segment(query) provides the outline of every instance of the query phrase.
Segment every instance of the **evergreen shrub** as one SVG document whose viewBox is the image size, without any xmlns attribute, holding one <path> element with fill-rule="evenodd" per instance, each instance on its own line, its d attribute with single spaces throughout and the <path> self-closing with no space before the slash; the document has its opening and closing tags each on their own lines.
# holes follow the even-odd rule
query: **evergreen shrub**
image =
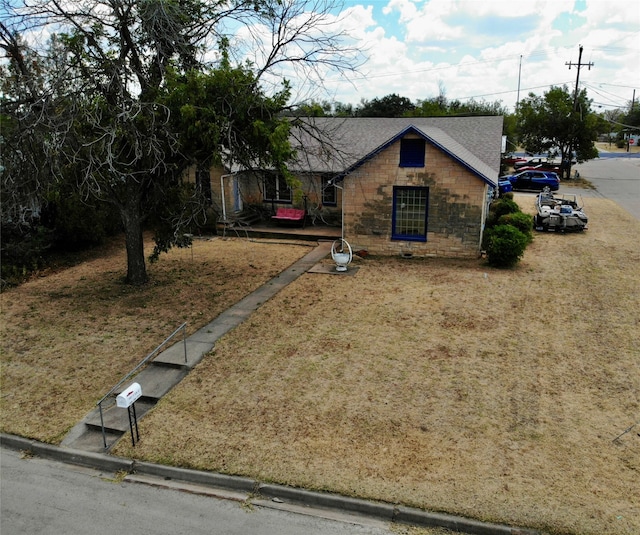
<svg viewBox="0 0 640 535">
<path fill-rule="evenodd" d="M 529 243 L 533 242 L 533 218 L 531 215 L 520 212 L 505 214 L 499 217 L 497 224 L 502 225 L 512 225 L 526 235 Z"/>
<path fill-rule="evenodd" d="M 515 266 L 522 257 L 529 242 L 528 236 L 511 224 L 500 224 L 487 229 L 485 233 L 485 248 L 489 265 L 500 268 L 507 268 Z"/>
</svg>

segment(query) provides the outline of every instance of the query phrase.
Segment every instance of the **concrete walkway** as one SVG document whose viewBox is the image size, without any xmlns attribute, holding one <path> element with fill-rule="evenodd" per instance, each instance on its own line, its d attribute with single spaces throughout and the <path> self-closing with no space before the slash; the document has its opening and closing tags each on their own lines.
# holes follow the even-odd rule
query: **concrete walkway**
<svg viewBox="0 0 640 535">
<path fill-rule="evenodd" d="M 214 349 L 216 341 L 244 321 L 264 303 L 289 284 L 312 268 L 330 253 L 332 242 L 321 242 L 310 252 L 291 266 L 225 311 L 212 321 L 187 338 L 185 342 L 181 339 L 156 357 L 124 387 L 134 381 L 140 384 L 143 396 L 135 403 L 136 415 L 138 422 L 165 395 L 187 375 L 202 359 L 205 355 Z M 66 435 L 61 445 L 65 447 L 98 453 L 106 451 L 130 429 L 128 410 L 115 407 L 115 398 L 103 404 L 102 419 L 98 407 L 92 411 Z"/>
</svg>

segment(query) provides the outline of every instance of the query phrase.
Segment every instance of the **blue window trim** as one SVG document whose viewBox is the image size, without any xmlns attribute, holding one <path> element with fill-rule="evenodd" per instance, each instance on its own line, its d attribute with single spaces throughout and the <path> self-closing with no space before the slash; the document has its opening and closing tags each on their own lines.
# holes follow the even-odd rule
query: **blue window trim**
<svg viewBox="0 0 640 535">
<path fill-rule="evenodd" d="M 396 135 L 341 172 L 335 175 L 333 179 L 335 183 L 341 182 L 349 175 L 376 156 L 381 152 L 408 134 L 418 135 L 435 147 L 441 150 L 456 161 L 465 168 L 478 177 L 486 184 L 494 188 L 498 188 L 497 180 L 482 173 L 459 156 L 455 154 L 431 137 L 427 135 L 411 124 L 401 131 Z"/>
<path fill-rule="evenodd" d="M 427 231 L 429 204 L 429 188 L 424 186 L 393 186 L 393 193 L 392 218 L 392 234 L 391 239 L 404 241 L 425 242 L 427 241 Z M 425 199 L 424 226 L 424 234 L 402 234 L 396 232 L 397 218 L 397 213 L 396 209 L 397 203 L 397 196 L 400 192 L 413 191 L 425 191 L 426 194 Z"/>
</svg>

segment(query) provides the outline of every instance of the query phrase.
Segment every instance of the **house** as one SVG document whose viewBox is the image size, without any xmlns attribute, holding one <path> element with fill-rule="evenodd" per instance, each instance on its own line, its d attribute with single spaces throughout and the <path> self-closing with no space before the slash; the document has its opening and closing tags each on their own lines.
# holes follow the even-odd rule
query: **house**
<svg viewBox="0 0 640 535">
<path fill-rule="evenodd" d="M 271 171 L 220 173 L 211 180 L 213 198 L 218 198 L 225 211 L 240 210 L 248 204 L 261 206 L 268 212 L 275 213 L 278 207 L 297 205 L 305 208 L 313 221 L 333 222 L 343 227 L 344 236 L 354 249 L 364 249 L 373 254 L 413 256 L 472 257 L 479 254 L 489 203 L 498 184 L 502 136 L 502 117 L 392 118 L 306 118 L 297 122 L 292 131 L 292 142 L 297 150 L 297 159 L 288 167 L 300 181 L 301 194 L 297 197 L 284 179 Z"/>
</svg>

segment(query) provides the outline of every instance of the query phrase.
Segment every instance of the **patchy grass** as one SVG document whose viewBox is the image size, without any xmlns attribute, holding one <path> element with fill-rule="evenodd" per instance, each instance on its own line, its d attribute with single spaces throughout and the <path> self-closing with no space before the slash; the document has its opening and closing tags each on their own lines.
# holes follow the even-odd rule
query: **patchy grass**
<svg viewBox="0 0 640 535">
<path fill-rule="evenodd" d="M 636 429 L 612 441 L 640 417 L 640 290 L 638 222 L 609 200 L 588 199 L 590 230 L 577 235 L 538 234 L 516 270 L 491 270 L 481 261 L 358 258 L 359 271 L 353 276 L 304 275 L 262 306 L 249 320 L 223 337 L 214 351 L 140 423 L 141 440 L 133 450 L 126 439 L 119 442 L 115 453 L 157 462 L 250 476 L 259 479 L 533 527 L 555 533 L 596 534 L 634 534 L 640 532 L 640 438 Z M 12 338 L 24 338 L 31 332 L 31 343 L 3 352 L 3 430 L 53 440 L 91 408 L 91 399 L 51 426 L 47 420 L 69 400 L 68 384 L 60 380 L 62 366 L 51 362 L 79 349 L 71 344 L 88 314 L 102 319 L 93 300 L 77 274 L 40 279 L 3 295 L 3 321 L 12 325 Z M 160 312 L 147 300 L 146 313 L 112 335 L 124 348 L 142 336 L 150 349 L 158 341 L 145 330 L 171 331 L 178 323 L 175 309 L 202 311 L 208 322 L 216 314 L 189 302 L 195 292 L 212 293 L 224 270 L 191 284 L 181 282 L 195 272 L 178 275 L 164 286 L 166 296 L 177 286 L 187 288 Z M 215 240 L 195 247 L 220 246 L 214 257 L 231 262 L 242 246 L 253 252 L 255 260 L 238 259 L 238 282 L 255 271 L 248 266 L 275 249 L 287 251 L 290 247 Z M 31 372 L 40 364 L 43 374 L 61 394 L 39 418 L 31 408 L 40 385 L 26 376 L 19 385 L 13 377 L 24 360 Z M 119 354 L 96 343 L 85 367 L 87 377 L 104 374 Z M 111 301 L 125 317 L 135 301 L 118 285 L 121 295 Z M 67 327 L 47 328 L 47 321 L 60 322 L 53 303 L 66 302 Z M 191 264 L 188 251 L 176 251 L 174 269 Z M 532 210 L 533 196 L 518 194 L 514 198 L 528 211 Z M 119 323 L 112 319 L 101 332 L 104 339 Z M 96 263 L 92 277 L 94 287 L 102 277 Z M 197 263 L 199 270 L 214 270 L 210 263 Z M 286 265 L 306 251 L 297 248 Z M 89 386 L 97 399 L 104 389 Z M 29 320 L 31 330 L 15 324 Z M 8 408 L 18 413 L 5 418 Z"/>
</svg>

